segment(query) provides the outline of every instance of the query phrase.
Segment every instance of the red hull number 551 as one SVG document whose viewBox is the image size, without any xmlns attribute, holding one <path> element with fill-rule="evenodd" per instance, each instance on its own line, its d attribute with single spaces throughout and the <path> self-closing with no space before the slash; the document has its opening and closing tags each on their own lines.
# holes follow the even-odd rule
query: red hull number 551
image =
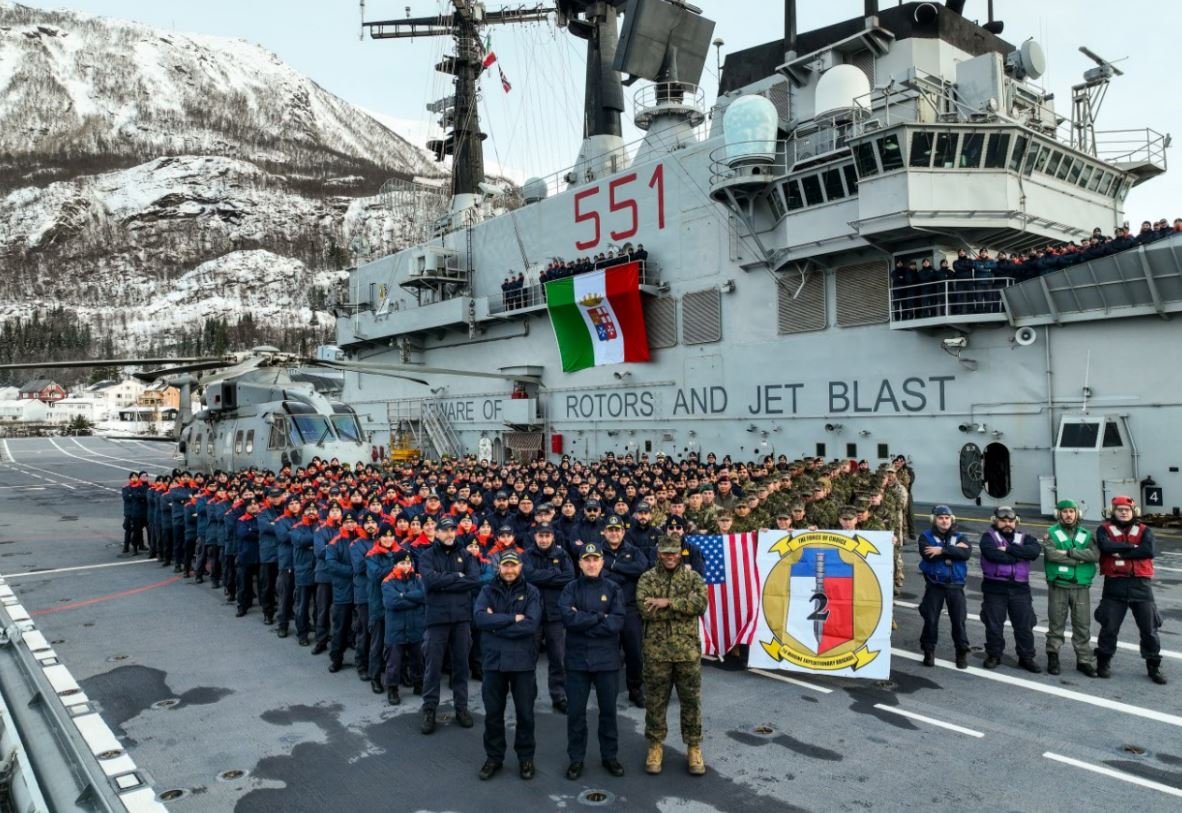
<svg viewBox="0 0 1182 813">
<path fill-rule="evenodd" d="M 634 237 L 639 231 L 640 208 L 637 200 L 627 189 L 639 179 L 637 173 L 633 172 L 611 180 L 608 184 L 608 214 L 621 216 L 612 218 L 612 224 L 621 227 L 608 232 L 612 241 L 623 241 Z M 603 218 L 594 199 L 601 191 L 601 185 L 595 185 L 577 192 L 574 197 L 574 223 L 592 223 L 593 233 L 587 240 L 576 240 L 576 248 L 580 251 L 592 250 L 601 244 L 603 236 Z M 656 197 L 658 229 L 665 229 L 665 214 L 663 164 L 657 164 L 648 182 L 648 188 L 656 190 Z"/>
</svg>

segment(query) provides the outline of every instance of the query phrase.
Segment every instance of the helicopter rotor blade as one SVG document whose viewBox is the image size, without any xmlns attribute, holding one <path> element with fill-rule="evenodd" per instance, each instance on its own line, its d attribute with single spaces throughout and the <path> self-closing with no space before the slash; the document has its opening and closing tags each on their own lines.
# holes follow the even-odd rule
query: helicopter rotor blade
<svg viewBox="0 0 1182 813">
<path fill-rule="evenodd" d="M 321 366 L 348 371 L 379 374 L 384 372 L 429 374 L 487 378 L 516 382 L 520 381 L 540 383 L 538 377 L 515 375 L 497 372 L 431 367 L 418 365 L 384 364 L 361 362 L 342 362 L 312 359 L 308 359 L 305 363 L 312 366 Z"/>
<path fill-rule="evenodd" d="M 228 361 L 224 359 L 184 364 L 133 373 L 132 376 L 138 380 L 150 383 L 160 378 L 205 370 L 213 370 L 226 367 Z"/>
<path fill-rule="evenodd" d="M 140 366 L 166 364 L 178 366 L 202 364 L 225 365 L 225 359 L 198 357 L 192 358 L 154 358 L 132 359 L 91 359 L 0 364 L 0 370 L 40 369 L 84 367 L 117 367 Z"/>
</svg>

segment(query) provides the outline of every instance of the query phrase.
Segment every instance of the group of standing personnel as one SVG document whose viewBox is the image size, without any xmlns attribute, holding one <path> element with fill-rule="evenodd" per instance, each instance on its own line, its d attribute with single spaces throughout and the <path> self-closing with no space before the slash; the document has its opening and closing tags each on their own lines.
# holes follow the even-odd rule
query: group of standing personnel
<svg viewBox="0 0 1182 813">
<path fill-rule="evenodd" d="M 982 595 L 980 618 L 986 629 L 986 669 L 999 667 L 1005 647 L 1004 626 L 1009 618 L 1020 667 L 1035 674 L 1042 671 L 1036 659 L 1034 630 L 1037 620 L 1030 588 L 1032 565 L 1042 554 L 1048 591 L 1047 671 L 1053 675 L 1061 674 L 1060 652 L 1069 618 L 1077 670 L 1088 677 L 1109 678 L 1119 631 L 1127 613 L 1132 612 L 1140 634 L 1140 652 L 1152 682 L 1165 686 L 1158 630 L 1163 622 L 1153 597 L 1154 559 L 1157 549 L 1152 529 L 1138 519 L 1134 500 L 1126 496 L 1113 497 L 1108 517 L 1093 533 L 1081 525 L 1078 503 L 1066 498 L 1056 505 L 1056 521 L 1041 540 L 1018 530 L 1019 518 L 1011 507 L 995 508 L 990 528 L 976 542 L 981 554 Z M 969 643 L 966 627 L 967 611 L 964 590 L 973 544 L 957 529 L 951 509 L 942 505 L 934 508 L 930 528 L 919 535 L 920 570 L 925 579 L 925 592 L 919 610 L 924 622 L 920 642 L 926 666 L 934 666 L 939 620 L 943 606 L 948 607 L 958 668 L 966 668 Z M 1098 572 L 1104 579 L 1101 601 L 1093 616 L 1100 627 L 1096 649 L 1091 648 L 1091 585 Z"/>
<path fill-rule="evenodd" d="M 549 656 L 549 688 L 554 710 L 567 716 L 568 779 L 581 777 L 588 746 L 587 708 L 593 688 L 597 699 L 599 755 L 603 765 L 614 777 L 625 774 L 618 757 L 616 706 L 621 667 L 628 661 L 629 698 L 646 710 L 649 750 L 644 767 L 652 774 L 662 770 L 666 709 L 673 686 L 678 689 L 689 774 L 702 776 L 706 770 L 701 748 L 699 617 L 707 610 L 705 581 L 688 563 L 681 540 L 650 528 L 641 547 L 625 541 L 625 526 L 618 516 L 578 526 L 573 539 L 555 543 L 555 528 L 545 519 L 521 525 L 522 516 L 495 507 L 475 525 L 465 494 L 450 495 L 448 510 L 434 489 L 356 487 L 360 478 L 337 464 L 331 476 L 303 482 L 284 471 L 277 476 L 253 471 L 204 475 L 181 472 L 152 484 L 134 472 L 123 492 L 125 516 L 144 515 L 151 555 L 200 584 L 207 574 L 244 618 L 258 596 L 265 622 L 287 638 L 293 621 L 300 644 L 329 654 L 329 672 L 340 672 L 348 648 L 354 649 L 358 674 L 397 706 L 402 686 L 421 696 L 422 734 L 435 733 L 443 676 L 448 673 L 456 723 L 465 729 L 475 725 L 468 698 L 469 677 L 480 680 L 485 713 L 485 761 L 479 776 L 488 780 L 501 769 L 506 755 L 505 711 L 512 695 L 517 721 L 514 747 L 522 779 L 534 777 L 536 669 L 541 650 Z M 129 556 L 139 553 L 138 524 L 125 519 Z M 492 518 L 501 522 L 495 535 L 486 532 Z M 493 507 L 506 500 L 503 492 L 495 492 Z"/>
</svg>

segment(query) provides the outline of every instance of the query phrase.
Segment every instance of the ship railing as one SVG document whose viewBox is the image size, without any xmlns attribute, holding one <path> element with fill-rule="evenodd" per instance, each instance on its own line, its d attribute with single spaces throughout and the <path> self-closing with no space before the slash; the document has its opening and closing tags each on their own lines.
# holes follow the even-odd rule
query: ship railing
<svg viewBox="0 0 1182 813">
<path fill-rule="evenodd" d="M 1004 321 L 1007 317 L 1001 291 L 1016 283 L 1016 278 L 991 276 L 928 282 L 892 287 L 890 293 L 891 325 L 914 323 L 930 324 L 934 321 L 948 323 L 974 321 Z"/>
<path fill-rule="evenodd" d="M 710 187 L 716 187 L 737 180 L 762 180 L 769 183 L 788 174 L 795 159 L 795 154 L 787 139 L 755 140 L 729 143 L 710 151 Z"/>
<path fill-rule="evenodd" d="M 537 178 L 545 184 L 548 196 L 555 196 L 573 187 L 593 182 L 625 170 L 630 166 L 645 142 L 661 146 L 668 151 L 682 148 L 688 144 L 700 143 L 709 137 L 709 123 L 701 123 L 688 131 L 680 128 L 664 132 L 648 132 L 642 137 L 615 147 L 593 156 L 585 156 L 577 163 Z M 712 108 L 705 117 L 707 122 L 713 117 L 716 108 Z"/>
<path fill-rule="evenodd" d="M 1167 167 L 1167 150 L 1170 145 L 1171 139 L 1169 135 L 1162 134 L 1149 128 L 1097 131 L 1095 135 L 1095 156 L 1113 165 L 1148 164 L 1164 172 Z"/>
<path fill-rule="evenodd" d="M 500 297 L 489 296 L 489 313 L 494 315 L 528 311 L 532 309 L 546 306 L 545 283 L 535 283 L 516 289 L 504 291 Z M 639 282 L 642 287 L 657 288 L 661 285 L 659 264 L 651 260 L 639 261 Z M 627 264 L 625 260 L 617 264 Z"/>
<path fill-rule="evenodd" d="M 699 125 L 704 121 L 707 109 L 705 92 L 698 85 L 676 82 L 661 82 L 643 85 L 633 96 L 634 120 L 639 128 L 647 130 L 659 115 L 675 115 L 687 117 L 693 127 Z"/>
</svg>

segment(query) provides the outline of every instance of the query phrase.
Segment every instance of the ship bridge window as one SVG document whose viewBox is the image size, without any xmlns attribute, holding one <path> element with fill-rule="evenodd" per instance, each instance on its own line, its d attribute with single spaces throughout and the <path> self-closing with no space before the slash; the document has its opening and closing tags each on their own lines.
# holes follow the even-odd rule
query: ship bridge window
<svg viewBox="0 0 1182 813">
<path fill-rule="evenodd" d="M 846 196 L 840 172 L 837 168 L 825 170 L 822 175 L 824 182 L 825 192 L 828 200 L 833 201 L 841 199 Z"/>
<path fill-rule="evenodd" d="M 1094 169 L 1089 182 L 1086 187 L 1089 192 L 1096 192 L 1100 185 L 1104 175 L 1103 171 L 1098 168 L 1092 168 Z"/>
<path fill-rule="evenodd" d="M 1054 175 L 1058 169 L 1064 157 L 1061 153 L 1051 150 L 1049 159 L 1046 163 L 1045 168 L 1045 172 L 1049 175 Z M 1038 165 L 1036 169 L 1041 170 L 1044 168 Z"/>
<path fill-rule="evenodd" d="M 856 145 L 855 150 L 855 159 L 858 173 L 860 177 L 864 178 L 876 175 L 878 172 L 878 166 L 874 148 L 872 143 L 868 141 Z"/>
<path fill-rule="evenodd" d="M 1026 155 L 1024 165 L 1022 171 L 1026 176 L 1032 175 L 1036 162 L 1040 153 L 1041 146 L 1036 143 L 1030 145 Z"/>
<path fill-rule="evenodd" d="M 878 149 L 884 173 L 899 169 L 905 165 L 897 134 L 889 134 L 877 140 Z"/>
<path fill-rule="evenodd" d="M 934 164 L 935 168 L 954 168 L 955 160 L 959 142 L 959 133 L 951 132 L 937 134 L 935 159 Z"/>
<path fill-rule="evenodd" d="M 800 179 L 804 193 L 806 204 L 810 206 L 818 205 L 824 203 L 819 176 L 814 175 L 809 175 Z"/>
<path fill-rule="evenodd" d="M 1019 135 L 1015 137 L 1013 151 L 1009 166 L 1010 171 L 1017 172 L 1021 170 L 1028 143 L 1028 139 L 1024 136 Z"/>
<path fill-rule="evenodd" d="M 1063 424 L 1060 435 L 1058 447 L 1062 449 L 1083 448 L 1090 449 L 1095 448 L 1099 437 L 1099 424 L 1092 422 L 1072 422 Z"/>
<path fill-rule="evenodd" d="M 1066 180 L 1073 167 L 1078 162 L 1069 156 L 1065 156 L 1063 161 L 1059 166 L 1058 170 L 1055 174 L 1056 179 L 1061 180 Z"/>
<path fill-rule="evenodd" d="M 777 221 L 785 216 L 787 210 L 780 188 L 773 188 L 768 196 L 768 201 L 772 211 L 773 216 Z"/>
<path fill-rule="evenodd" d="M 850 195 L 856 194 L 858 189 L 858 183 L 857 174 L 852 164 L 845 164 L 842 168 L 845 178 L 847 187 Z"/>
<path fill-rule="evenodd" d="M 1074 185 L 1079 184 L 1081 175 L 1084 168 L 1085 164 L 1082 160 L 1076 159 L 1073 164 L 1067 178 L 1068 182 Z"/>
<path fill-rule="evenodd" d="M 786 192 L 788 211 L 794 211 L 803 208 L 804 203 L 798 180 L 790 180 L 784 186 Z"/>
<path fill-rule="evenodd" d="M 985 169 L 1004 169 L 1006 165 L 1010 140 L 1010 135 L 1005 133 L 992 134 L 988 140 L 985 155 Z"/>
<path fill-rule="evenodd" d="M 925 168 L 930 167 L 936 134 L 928 131 L 918 131 L 911 134 L 911 146 L 909 164 L 912 168 Z"/>
<path fill-rule="evenodd" d="M 327 419 L 323 415 L 315 414 L 292 415 L 293 434 L 298 434 L 297 443 L 318 444 L 327 439 L 332 439 L 332 430 Z"/>
<path fill-rule="evenodd" d="M 1105 171 L 1102 175 L 1097 190 L 1100 195 L 1105 196 L 1109 194 L 1114 176 L 1113 173 Z"/>
<path fill-rule="evenodd" d="M 1054 151 L 1048 147 L 1042 146 L 1038 153 L 1036 162 L 1034 166 L 1034 171 L 1039 172 L 1043 172 L 1051 156 Z"/>
<path fill-rule="evenodd" d="M 1111 420 L 1105 423 L 1105 429 L 1102 444 L 1103 448 L 1120 448 L 1124 446 L 1117 424 Z"/>
<path fill-rule="evenodd" d="M 1084 167 L 1079 176 L 1078 185 L 1082 188 L 1087 189 L 1094 172 L 1096 171 L 1094 167 L 1089 165 Z"/>
<path fill-rule="evenodd" d="M 341 439 L 349 441 L 361 442 L 363 437 L 361 429 L 356 417 L 351 414 L 335 414 L 332 418 L 332 423 L 334 428 Z"/>
<path fill-rule="evenodd" d="M 959 165 L 962 168 L 974 169 L 980 166 L 985 137 L 983 133 L 966 133 L 963 138 L 962 146 Z"/>
</svg>

